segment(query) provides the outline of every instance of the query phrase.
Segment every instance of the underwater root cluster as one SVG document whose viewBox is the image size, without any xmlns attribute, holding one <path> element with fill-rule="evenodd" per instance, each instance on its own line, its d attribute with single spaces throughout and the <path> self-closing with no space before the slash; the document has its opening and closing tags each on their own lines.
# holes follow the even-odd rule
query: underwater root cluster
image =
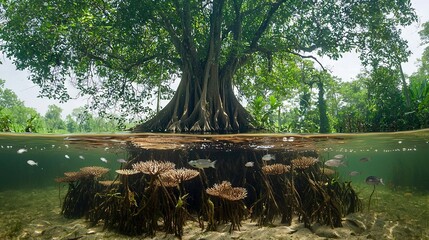
<svg viewBox="0 0 429 240">
<path fill-rule="evenodd" d="M 237 187 L 232 187 L 231 183 L 227 181 L 223 181 L 222 183 L 218 184 L 214 184 L 214 186 L 210 188 L 206 189 L 206 193 L 210 195 L 218 198 L 214 203 L 209 199 L 210 204 L 212 209 L 209 213 L 214 215 L 209 216 L 209 223 L 208 230 L 213 230 L 217 227 L 217 222 L 222 222 L 224 223 L 230 221 L 231 223 L 230 232 L 233 230 L 239 230 L 241 225 L 241 221 L 246 218 L 247 212 L 245 205 L 242 201 L 247 195 L 247 191 L 245 188 Z"/>
<path fill-rule="evenodd" d="M 93 206 L 94 202 L 94 198 L 97 193 L 101 191 L 102 185 L 98 183 L 100 178 L 110 170 L 107 168 L 95 166 L 90 166 L 82 168 L 77 172 L 68 172 L 64 173 L 65 177 L 56 178 L 55 181 L 61 183 L 68 183 L 69 185 L 68 191 L 64 199 L 61 212 L 66 218 L 79 218 L 83 216 L 88 213 Z"/>
<path fill-rule="evenodd" d="M 105 228 L 117 230 L 118 232 L 129 235 L 136 235 L 145 234 L 153 236 L 155 232 L 161 230 L 169 233 L 173 233 L 180 238 L 183 234 L 183 228 L 187 220 L 192 219 L 196 221 L 194 217 L 190 215 L 186 208 L 187 191 L 183 183 L 199 176 L 199 172 L 195 170 L 183 168 L 175 169 L 175 163 L 164 161 L 146 161 L 132 164 L 132 169 L 119 169 L 115 171 L 119 176 L 106 187 L 107 181 L 98 181 L 96 179 L 91 183 L 95 186 L 103 186 L 94 191 L 87 189 L 80 191 L 79 193 L 75 191 L 75 179 L 68 179 L 67 173 L 65 179 L 56 179 L 60 182 L 70 182 L 71 184 L 65 200 L 62 205 L 64 209 L 72 208 L 77 204 L 73 204 L 67 199 L 80 197 L 82 192 L 91 197 L 91 203 L 81 209 L 82 213 L 75 217 L 86 216 L 90 223 L 96 225 L 99 221 L 103 222 Z M 62 214 L 67 215 L 66 210 Z M 80 180 L 80 183 L 85 181 Z"/>
<path fill-rule="evenodd" d="M 153 236 L 158 231 L 174 234 L 180 239 L 183 235 L 183 228 L 187 221 L 197 221 L 201 228 L 210 231 L 215 230 L 219 224 L 231 223 L 229 231 L 239 230 L 243 220 L 250 218 L 262 226 L 271 224 L 278 219 L 284 224 L 290 224 L 295 217 L 307 227 L 315 223 L 336 227 L 340 227 L 342 218 L 346 215 L 361 210 L 361 202 L 349 182 L 343 183 L 334 175 L 325 174 L 325 170 L 316 158 L 304 156 L 271 164 L 262 163 L 257 167 L 253 168 L 252 179 L 247 179 L 250 175 L 235 175 L 235 181 L 220 180 L 214 175 L 210 175 L 210 171 L 177 168 L 174 162 L 152 160 L 143 162 L 134 156 L 135 161 L 115 171 L 117 175 L 115 180 L 108 182 L 100 178 L 109 170 L 96 167 L 84 168 L 77 172 L 67 172 L 64 177 L 55 180 L 68 183 L 69 187 L 62 206 L 62 214 L 69 218 L 73 218 L 85 216 L 91 224 L 102 223 L 105 228 L 114 230 L 127 235 L 142 235 Z"/>
</svg>

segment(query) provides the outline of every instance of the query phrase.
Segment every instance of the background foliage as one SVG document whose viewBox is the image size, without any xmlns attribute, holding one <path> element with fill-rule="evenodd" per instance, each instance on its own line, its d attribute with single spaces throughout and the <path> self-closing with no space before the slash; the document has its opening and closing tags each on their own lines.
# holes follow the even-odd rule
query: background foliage
<svg viewBox="0 0 429 240">
<path fill-rule="evenodd" d="M 111 1 L 117 5 L 99 1 L 90 4 L 86 1 L 53 1 L 51 5 L 39 0 L 23 1 L 0 1 L 9 11 L 7 15 L 1 7 L 0 14 L 16 21 L 1 27 L 2 40 L 10 43 L 1 50 L 14 54 L 20 60 L 15 62 L 20 69 L 29 68 L 32 73 L 31 79 L 42 87 L 42 96 L 59 98 L 65 101 L 69 98 L 64 83 L 68 77 L 81 92 L 95 99 L 89 109 L 79 108 L 65 118 L 61 118 L 62 109 L 54 105 L 43 115 L 24 105 L 11 90 L 4 88 L 4 83 L 0 82 L 0 131 L 22 132 L 27 131 L 56 133 L 97 131 L 114 131 L 136 123 L 127 113 L 138 112 L 146 119 L 157 111 L 152 101 L 169 100 L 172 95 L 172 83 L 178 77 L 177 59 L 165 31 L 155 21 L 160 5 L 151 5 L 144 1 Z M 425 50 L 419 62 L 419 69 L 410 76 L 403 76 L 401 66 L 408 56 L 405 42 L 398 37 L 401 30 L 393 26 L 408 24 L 416 19 L 407 1 L 379 1 L 393 13 L 388 15 L 374 5 L 376 1 L 369 1 L 352 7 L 345 4 L 335 11 L 349 11 L 351 20 L 367 28 L 358 33 L 350 30 L 347 22 L 331 20 L 338 16 L 330 16 L 331 22 L 321 16 L 309 18 L 297 15 L 296 26 L 286 33 L 285 39 L 277 39 L 280 28 L 273 27 L 263 36 L 261 44 L 273 49 L 281 49 L 286 39 L 288 44 L 294 36 L 300 36 L 297 43 L 301 47 L 314 43 L 327 45 L 317 49 L 321 55 L 327 55 L 335 58 L 356 46 L 361 50 L 361 59 L 367 68 L 351 82 L 344 82 L 329 73 L 309 59 L 291 51 L 261 51 L 252 57 L 248 64 L 239 70 L 234 80 L 234 86 L 241 100 L 254 117 L 255 125 L 273 132 L 361 132 L 406 130 L 429 127 L 429 47 Z M 206 20 L 202 14 L 192 23 L 199 27 L 195 33 L 199 42 L 204 42 L 206 29 L 202 23 Z M 349 31 L 342 44 L 335 46 L 331 44 L 339 38 L 328 31 L 331 26 Z M 423 44 L 429 44 L 429 23 L 425 23 L 420 33 Z M 328 1 L 321 1 L 319 14 L 331 11 Z M 246 47 L 231 41 L 232 50 L 238 51 Z M 309 5 L 303 1 L 297 1 L 303 13 Z M 320 30 L 317 35 L 311 32 L 311 25 Z M 233 8 L 224 17 L 233 18 Z M 106 112 L 113 108 L 122 109 L 117 112 Z M 282 21 L 281 17 L 291 17 L 278 15 L 276 21 Z M 244 22 L 251 27 L 256 22 Z M 93 109 L 101 110 L 95 116 Z M 168 11 L 173 11 L 174 7 L 169 5 Z M 390 48 L 382 48 L 383 44 L 388 44 Z M 28 56 L 39 56 L 35 60 Z"/>
</svg>

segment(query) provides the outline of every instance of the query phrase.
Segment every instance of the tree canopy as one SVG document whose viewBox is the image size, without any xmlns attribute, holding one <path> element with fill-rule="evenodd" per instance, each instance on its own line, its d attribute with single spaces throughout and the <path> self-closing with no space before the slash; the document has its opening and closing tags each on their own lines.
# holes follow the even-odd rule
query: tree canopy
<svg viewBox="0 0 429 240">
<path fill-rule="evenodd" d="M 250 114 L 244 109 L 235 97 L 234 87 L 238 87 L 237 71 L 241 71 L 240 76 L 247 76 L 258 84 L 258 78 L 252 77 L 252 67 L 269 69 L 274 59 L 280 59 L 289 54 L 305 57 L 311 55 L 338 58 L 342 53 L 357 50 L 365 64 L 397 64 L 406 60 L 408 54 L 406 42 L 400 37 L 400 26 L 408 25 L 417 19 L 409 1 L 399 0 L 337 1 L 291 0 L 265 1 L 247 0 L 225 0 L 202 1 L 177 0 L 167 1 L 138 0 L 52 1 L 30 0 L 2 0 L 0 10 L 2 24 L 0 30 L 1 50 L 13 59 L 18 68 L 31 70 L 31 80 L 42 88 L 42 95 L 66 100 L 70 97 L 64 83 L 69 78 L 82 95 L 92 96 L 92 107 L 104 112 L 120 110 L 123 116 L 133 113 L 146 113 L 149 107 L 146 103 L 159 93 L 170 93 L 172 80 L 180 77 L 180 83 L 170 102 L 150 120 L 137 127 L 135 131 L 202 131 L 206 132 L 245 131 L 254 128 Z"/>
</svg>

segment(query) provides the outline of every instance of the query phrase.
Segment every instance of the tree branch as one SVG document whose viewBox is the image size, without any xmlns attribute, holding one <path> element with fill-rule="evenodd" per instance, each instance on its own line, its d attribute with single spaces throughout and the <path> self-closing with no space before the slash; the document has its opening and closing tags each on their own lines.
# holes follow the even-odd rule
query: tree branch
<svg viewBox="0 0 429 240">
<path fill-rule="evenodd" d="M 323 71 L 327 71 L 326 70 L 320 61 L 315 57 L 311 55 L 304 55 L 294 52 L 290 51 L 286 51 L 292 54 L 300 57 L 306 59 L 304 58 L 308 58 L 312 59 L 317 62 L 322 69 Z"/>
<path fill-rule="evenodd" d="M 281 1 L 271 4 L 271 7 L 268 12 L 266 17 L 262 22 L 255 34 L 254 37 L 251 42 L 250 46 L 250 50 L 256 47 L 259 40 L 262 36 L 265 31 L 268 27 L 271 20 L 274 14 L 285 1 L 286 0 L 281 0 Z"/>
</svg>

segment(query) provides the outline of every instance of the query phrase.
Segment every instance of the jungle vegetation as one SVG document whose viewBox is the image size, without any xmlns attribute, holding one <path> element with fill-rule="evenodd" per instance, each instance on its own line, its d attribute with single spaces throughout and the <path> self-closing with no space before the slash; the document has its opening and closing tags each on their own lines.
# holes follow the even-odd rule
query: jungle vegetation
<svg viewBox="0 0 429 240">
<path fill-rule="evenodd" d="M 280 132 L 352 132 L 395 131 L 428 127 L 428 50 L 421 58 L 419 70 L 411 76 L 403 76 L 401 65 L 409 56 L 406 43 L 400 36 L 400 27 L 416 22 L 416 16 L 409 1 L 304 1 L 300 0 L 258 1 L 244 0 L 222 1 L 136 1 L 132 0 L 96 1 L 40 1 L 18 0 L 14 1 L 0 1 L 0 47 L 7 57 L 12 58 L 18 69 L 28 69 L 31 73 L 30 79 L 42 88 L 41 95 L 66 101 L 70 97 L 64 84 L 70 80 L 83 96 L 90 96 L 92 100 L 89 110 L 97 110 L 100 116 L 129 121 L 144 119 L 134 130 L 164 132 L 244 132 L 257 129 Z M 336 59 L 348 51 L 357 51 L 366 69 L 352 81 L 343 82 L 318 65 L 317 57 L 324 56 Z M 421 32 L 423 44 L 428 44 L 429 31 L 427 22 Z M 163 100 L 170 101 L 161 109 L 159 103 Z M 175 81 L 179 83 L 175 92 L 172 85 Z M 7 107 L 3 107 L 2 114 L 7 115 Z M 157 107 L 151 107 L 154 98 L 157 103 Z"/>
<path fill-rule="evenodd" d="M 23 132 L 46 133 L 72 133 L 95 132 L 115 132 L 123 129 L 118 121 L 98 116 L 86 110 L 82 107 L 73 109 L 71 114 L 68 114 L 65 119 L 62 116 L 63 109 L 55 105 L 49 105 L 48 109 L 44 115 L 36 111 L 34 108 L 26 107 L 23 101 L 21 101 L 13 91 L 4 87 L 4 80 L 0 80 L 0 132 Z"/>
</svg>

